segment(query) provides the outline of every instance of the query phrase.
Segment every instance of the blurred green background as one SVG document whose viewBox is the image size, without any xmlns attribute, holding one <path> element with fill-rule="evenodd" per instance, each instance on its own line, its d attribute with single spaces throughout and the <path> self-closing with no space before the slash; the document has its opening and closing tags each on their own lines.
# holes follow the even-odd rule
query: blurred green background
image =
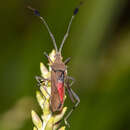
<svg viewBox="0 0 130 130">
<path fill-rule="evenodd" d="M 62 53 L 64 59 L 70 56 L 72 57 L 68 70 L 69 75 L 73 76 L 76 80 L 75 84 L 72 86 L 74 91 L 79 95 L 81 102 L 78 108 L 73 113 L 69 119 L 71 126 L 70 130 L 130 130 L 130 0 L 86 0 L 80 9 L 78 14 L 73 22 L 70 34 L 64 46 Z M 47 59 L 42 55 L 45 50 L 48 54 L 53 48 L 52 42 L 48 33 L 37 17 L 33 16 L 31 12 L 25 8 L 28 4 L 39 10 L 42 15 L 48 23 L 56 39 L 58 47 L 62 39 L 67 28 L 68 23 L 72 15 L 74 8 L 79 4 L 79 0 L 8 0 L 0 2 L 0 78 L 0 130 L 31 130 L 33 126 L 30 114 L 31 109 L 34 109 L 40 113 L 40 109 L 35 98 L 35 92 L 38 88 L 36 86 L 35 75 L 40 75 L 39 63 L 41 61 L 47 64 Z M 67 97 L 66 105 L 71 107 L 72 104 Z"/>
</svg>

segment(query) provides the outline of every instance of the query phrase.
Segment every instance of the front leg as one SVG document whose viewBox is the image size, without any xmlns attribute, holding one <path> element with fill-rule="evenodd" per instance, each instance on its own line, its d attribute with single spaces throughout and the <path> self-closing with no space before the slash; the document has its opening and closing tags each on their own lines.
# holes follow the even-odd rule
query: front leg
<svg viewBox="0 0 130 130">
<path fill-rule="evenodd" d="M 50 63 L 53 64 L 52 60 L 51 59 L 47 53 L 45 51 L 44 54 Z"/>
</svg>

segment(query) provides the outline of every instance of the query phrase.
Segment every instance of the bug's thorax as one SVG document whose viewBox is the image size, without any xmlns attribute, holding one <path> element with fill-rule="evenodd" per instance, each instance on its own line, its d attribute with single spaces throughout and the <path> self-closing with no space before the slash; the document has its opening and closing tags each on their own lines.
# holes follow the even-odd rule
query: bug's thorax
<svg viewBox="0 0 130 130">
<path fill-rule="evenodd" d="M 61 53 L 57 52 L 56 53 L 54 63 L 52 65 L 52 69 L 56 71 L 58 70 L 65 71 L 66 69 L 66 67 L 63 61 L 62 62 L 62 58 Z"/>
</svg>

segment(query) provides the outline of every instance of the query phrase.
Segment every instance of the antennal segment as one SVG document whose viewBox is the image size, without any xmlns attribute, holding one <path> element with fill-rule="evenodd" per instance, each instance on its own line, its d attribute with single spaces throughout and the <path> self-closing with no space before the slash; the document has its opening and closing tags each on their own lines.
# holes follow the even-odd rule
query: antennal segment
<svg viewBox="0 0 130 130">
<path fill-rule="evenodd" d="M 68 26 L 67 31 L 63 38 L 62 42 L 60 46 L 59 51 L 61 54 L 61 51 L 66 40 L 69 34 L 70 28 L 73 20 L 75 16 L 76 15 L 72 15 L 71 19 Z"/>
<path fill-rule="evenodd" d="M 69 33 L 71 26 L 71 25 L 76 14 L 78 13 L 80 5 L 82 5 L 82 2 L 80 2 L 79 6 L 76 8 L 75 9 L 69 23 L 66 33 L 63 38 L 62 42 L 60 46 L 59 51 L 61 53 L 63 46 L 69 34 Z"/>
<path fill-rule="evenodd" d="M 30 6 L 26 7 L 31 10 L 32 12 L 33 10 L 34 15 L 38 16 L 42 22 L 45 26 L 47 30 L 48 31 L 51 38 L 53 42 L 54 47 L 57 53 L 57 51 L 58 51 L 55 38 L 54 37 L 51 31 L 50 30 L 50 29 L 47 23 L 37 10 L 33 8 Z"/>
</svg>

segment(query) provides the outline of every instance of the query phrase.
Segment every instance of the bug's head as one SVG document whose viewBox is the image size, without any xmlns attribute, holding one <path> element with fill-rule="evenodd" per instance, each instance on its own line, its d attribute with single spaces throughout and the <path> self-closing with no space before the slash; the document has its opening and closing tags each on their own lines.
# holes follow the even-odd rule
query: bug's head
<svg viewBox="0 0 130 130">
<path fill-rule="evenodd" d="M 57 52 L 55 55 L 55 60 L 62 60 L 63 59 L 60 52 Z"/>
</svg>

